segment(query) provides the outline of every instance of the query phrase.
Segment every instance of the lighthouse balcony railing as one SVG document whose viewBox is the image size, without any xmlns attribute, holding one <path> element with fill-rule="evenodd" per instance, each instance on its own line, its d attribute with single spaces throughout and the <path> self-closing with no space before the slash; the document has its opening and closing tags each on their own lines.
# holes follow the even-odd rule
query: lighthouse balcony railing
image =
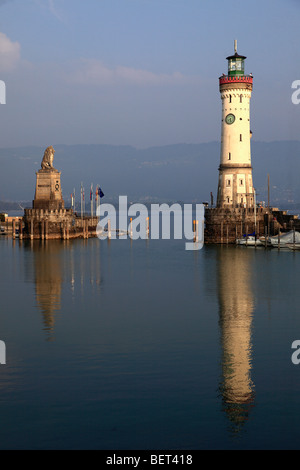
<svg viewBox="0 0 300 470">
<path fill-rule="evenodd" d="M 230 76 L 224 74 L 220 77 L 219 76 L 219 81 L 220 85 L 228 83 L 235 83 L 239 82 L 246 83 L 253 83 L 253 76 L 251 75 Z"/>
</svg>

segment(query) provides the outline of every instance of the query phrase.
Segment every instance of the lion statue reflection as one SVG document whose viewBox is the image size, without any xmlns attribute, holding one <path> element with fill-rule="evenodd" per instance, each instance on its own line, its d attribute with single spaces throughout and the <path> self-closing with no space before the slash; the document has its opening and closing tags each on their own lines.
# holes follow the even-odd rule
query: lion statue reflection
<svg viewBox="0 0 300 470">
<path fill-rule="evenodd" d="M 41 168 L 44 169 L 54 169 L 53 164 L 55 150 L 54 149 L 52 146 L 50 146 L 45 150 L 43 158 L 41 165 Z"/>
</svg>

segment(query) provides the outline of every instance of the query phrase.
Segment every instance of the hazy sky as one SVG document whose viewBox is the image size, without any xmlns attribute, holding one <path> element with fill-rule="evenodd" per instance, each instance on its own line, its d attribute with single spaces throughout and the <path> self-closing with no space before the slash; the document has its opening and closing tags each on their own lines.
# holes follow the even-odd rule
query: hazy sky
<svg viewBox="0 0 300 470">
<path fill-rule="evenodd" d="M 300 79 L 300 0 L 254 0 L 250 2 L 235 0 L 0 0 L 0 79 L 6 83 L 6 105 L 0 105 L 1 146 L 75 144 L 80 143 L 127 144 L 140 147 L 178 143 L 200 143 L 220 139 L 221 102 L 218 87 L 218 77 L 227 70 L 226 57 L 233 53 L 234 39 L 238 39 L 238 52 L 247 56 L 246 73 L 254 73 L 254 88 L 251 103 L 251 124 L 254 140 L 271 140 L 300 139 L 300 106 L 292 103 L 292 81 Z"/>
</svg>

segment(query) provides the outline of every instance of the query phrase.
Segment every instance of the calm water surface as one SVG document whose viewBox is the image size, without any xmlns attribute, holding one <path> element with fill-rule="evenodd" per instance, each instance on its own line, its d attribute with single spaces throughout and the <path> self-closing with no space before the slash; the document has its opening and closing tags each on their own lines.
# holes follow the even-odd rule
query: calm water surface
<svg viewBox="0 0 300 470">
<path fill-rule="evenodd" d="M 0 365 L 0 448 L 5 449 L 232 449 L 300 448 L 300 429 L 297 422 L 300 417 L 300 367 L 291 362 L 291 343 L 300 337 L 300 252 L 269 250 L 240 247 L 205 247 L 198 252 L 185 251 L 183 241 L 78 240 L 25 243 L 1 237 L 0 241 L 1 291 L 0 339 L 6 343 L 6 365 Z"/>
</svg>

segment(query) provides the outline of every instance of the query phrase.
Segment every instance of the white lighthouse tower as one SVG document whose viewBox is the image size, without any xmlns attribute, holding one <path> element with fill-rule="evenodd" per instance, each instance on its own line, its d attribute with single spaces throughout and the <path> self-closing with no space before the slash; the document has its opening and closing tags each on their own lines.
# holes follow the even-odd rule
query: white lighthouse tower
<svg viewBox="0 0 300 470">
<path fill-rule="evenodd" d="M 221 149 L 219 171 L 218 192 L 216 206 L 206 207 L 205 212 L 205 243 L 236 243 L 236 239 L 252 235 L 256 237 L 277 234 L 282 225 L 285 215 L 268 207 L 257 206 L 256 201 L 255 190 L 253 186 L 251 157 L 250 102 L 253 85 L 253 76 L 244 74 L 244 65 L 246 57 L 238 54 L 237 49 L 237 41 L 234 41 L 234 54 L 228 57 L 228 73 L 219 77 L 219 89 L 222 103 L 221 144 Z M 282 222 L 277 221 L 278 215 Z"/>
<path fill-rule="evenodd" d="M 253 84 L 253 79 L 252 75 L 244 75 L 244 62 L 247 57 L 237 54 L 237 40 L 234 43 L 234 54 L 228 57 L 228 75 L 223 74 L 219 79 L 219 87 L 222 103 L 222 118 L 221 149 L 217 203 L 217 207 L 222 208 L 230 207 L 235 208 L 239 207 L 250 208 L 254 208 L 255 202 L 252 174 L 250 138 L 251 140 L 250 121 L 250 101 Z"/>
</svg>

